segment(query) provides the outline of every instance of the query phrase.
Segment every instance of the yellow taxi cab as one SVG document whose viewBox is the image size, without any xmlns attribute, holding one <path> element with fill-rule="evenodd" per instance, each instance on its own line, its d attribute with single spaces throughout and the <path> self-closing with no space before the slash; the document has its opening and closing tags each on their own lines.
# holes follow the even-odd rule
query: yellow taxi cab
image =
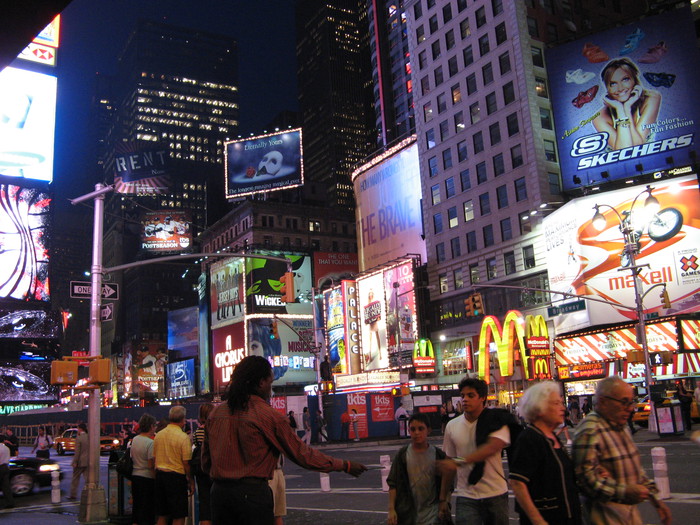
<svg viewBox="0 0 700 525">
<path fill-rule="evenodd" d="M 78 428 L 71 428 L 64 431 L 60 436 L 55 438 L 54 445 L 58 455 L 63 455 L 67 452 L 75 452 L 75 443 L 78 431 Z M 100 435 L 100 453 L 107 453 L 121 448 L 122 444 L 122 439 L 116 436 Z"/>
</svg>

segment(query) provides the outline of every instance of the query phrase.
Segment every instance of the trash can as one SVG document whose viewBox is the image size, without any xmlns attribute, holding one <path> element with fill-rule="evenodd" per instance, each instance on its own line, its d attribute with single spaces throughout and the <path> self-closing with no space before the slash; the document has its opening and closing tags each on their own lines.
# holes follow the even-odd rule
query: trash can
<svg viewBox="0 0 700 525">
<path fill-rule="evenodd" d="M 108 477 L 107 500 L 108 518 L 111 523 L 127 525 L 132 523 L 131 482 L 119 474 L 116 469 L 117 462 L 127 452 L 122 450 L 115 450 L 110 453 L 108 464 Z"/>
<path fill-rule="evenodd" d="M 659 436 L 684 434 L 685 430 L 681 411 L 680 402 L 677 400 L 667 400 L 662 403 L 653 403 L 657 429 Z"/>
<path fill-rule="evenodd" d="M 410 437 L 408 431 L 408 417 L 402 415 L 398 418 L 399 432 L 399 437 Z"/>
</svg>

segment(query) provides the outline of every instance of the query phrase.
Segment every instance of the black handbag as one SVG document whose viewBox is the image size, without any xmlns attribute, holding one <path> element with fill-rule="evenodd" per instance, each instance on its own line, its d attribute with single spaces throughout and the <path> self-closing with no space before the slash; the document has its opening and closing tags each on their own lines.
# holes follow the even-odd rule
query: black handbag
<svg viewBox="0 0 700 525">
<path fill-rule="evenodd" d="M 116 472 L 126 479 L 131 480 L 133 473 L 133 463 L 129 449 L 124 454 L 118 461 L 116 465 Z"/>
</svg>

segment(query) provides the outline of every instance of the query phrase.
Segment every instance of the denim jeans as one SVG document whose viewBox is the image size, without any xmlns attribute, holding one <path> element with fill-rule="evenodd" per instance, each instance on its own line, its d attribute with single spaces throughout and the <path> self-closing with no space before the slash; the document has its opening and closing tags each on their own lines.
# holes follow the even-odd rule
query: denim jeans
<svg viewBox="0 0 700 525">
<path fill-rule="evenodd" d="M 508 492 L 502 495 L 490 498 L 478 499 L 474 499 L 463 497 L 457 497 L 456 502 L 456 508 L 455 525 L 509 525 Z"/>
<path fill-rule="evenodd" d="M 211 508 L 213 525 L 273 525 L 274 519 L 274 505 L 272 491 L 266 481 L 256 484 L 238 483 L 234 481 L 228 482 L 222 482 L 214 481 L 211 490 Z"/>
</svg>

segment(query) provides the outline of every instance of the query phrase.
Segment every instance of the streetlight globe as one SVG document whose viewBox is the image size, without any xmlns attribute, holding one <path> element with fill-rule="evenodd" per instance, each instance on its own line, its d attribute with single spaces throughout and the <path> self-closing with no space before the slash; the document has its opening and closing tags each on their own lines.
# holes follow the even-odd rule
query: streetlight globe
<svg viewBox="0 0 700 525">
<path fill-rule="evenodd" d="M 592 223 L 595 229 L 600 232 L 604 230 L 607 224 L 606 218 L 599 210 L 598 205 L 594 206 L 595 213 L 592 219 Z"/>
<path fill-rule="evenodd" d="M 649 194 L 645 201 L 645 211 L 651 214 L 656 214 L 660 208 L 660 204 L 657 198 L 653 196 L 649 188 Z"/>
</svg>

